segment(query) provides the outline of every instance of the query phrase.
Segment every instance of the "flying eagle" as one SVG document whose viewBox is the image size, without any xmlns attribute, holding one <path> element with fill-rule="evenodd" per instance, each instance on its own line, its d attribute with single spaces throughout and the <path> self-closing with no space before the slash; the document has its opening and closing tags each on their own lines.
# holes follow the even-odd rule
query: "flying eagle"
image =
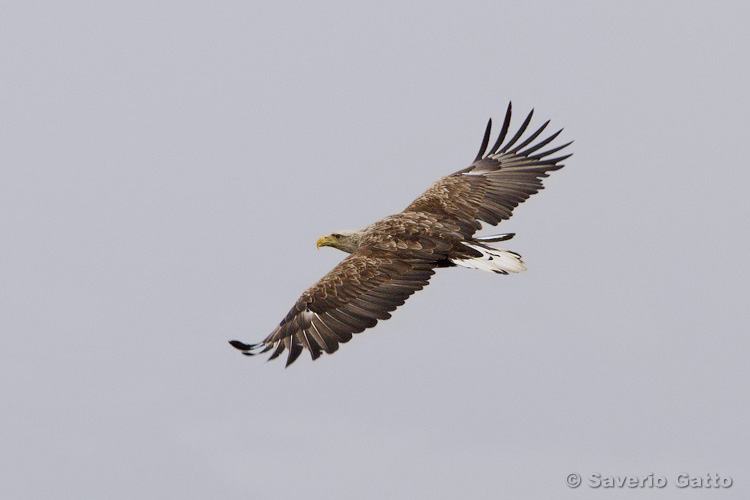
<svg viewBox="0 0 750 500">
<path fill-rule="evenodd" d="M 470 166 L 438 180 L 402 212 L 382 219 L 358 231 L 341 231 L 319 238 L 317 246 L 331 246 L 349 254 L 344 260 L 302 295 L 279 325 L 261 343 L 249 344 L 234 340 L 229 343 L 247 356 L 272 351 L 269 361 L 288 351 L 286 366 L 294 362 L 305 348 L 316 359 L 324 352 L 331 354 L 355 334 L 375 326 L 379 320 L 384 320 L 412 294 L 427 285 L 436 268 L 460 266 L 502 274 L 522 272 L 526 268 L 517 253 L 487 245 L 512 238 L 512 233 L 481 237 L 472 236 L 481 228 L 480 221 L 493 225 L 510 218 L 515 207 L 543 188 L 541 179 L 564 166 L 560 162 L 572 155 L 547 158 L 568 146 L 571 142 L 537 153 L 557 137 L 562 129 L 542 140 L 534 142 L 548 125 L 548 121 L 516 146 L 529 124 L 534 111 L 530 112 L 518 131 L 507 143 L 503 144 L 509 129 L 512 107 L 509 103 L 499 136 L 488 152 L 492 120 L 488 124 L 477 156 Z"/>
</svg>

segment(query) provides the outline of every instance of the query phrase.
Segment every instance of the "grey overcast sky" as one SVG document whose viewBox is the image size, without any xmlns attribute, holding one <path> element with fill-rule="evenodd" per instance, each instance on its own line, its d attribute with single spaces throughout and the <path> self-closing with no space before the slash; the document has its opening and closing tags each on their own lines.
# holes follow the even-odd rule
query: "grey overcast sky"
<svg viewBox="0 0 750 500">
<path fill-rule="evenodd" d="M 734 485 L 716 498 L 750 499 L 750 368 L 748 151 L 750 12 L 746 2 L 374 2 L 4 1 L 0 5 L 0 304 L 2 399 L 0 438 L 0 497 L 7 499 L 292 499 L 705 498 L 705 490 L 676 488 L 678 474 L 731 476 Z M 315 247 L 316 238 L 337 229 L 358 228 L 403 208 L 436 178 L 465 167 L 475 156 L 488 117 L 500 118 L 512 99 L 516 126 L 533 106 L 537 125 L 550 118 L 576 154 L 498 230 L 518 233 L 506 246 L 522 254 L 529 271 L 508 277 L 462 269 L 442 270 L 388 320 L 314 363 L 305 355 L 293 367 L 240 355 L 226 340 L 259 341 L 273 329 L 303 290 L 332 268 L 345 254 Z M 668 487 L 601 490 L 588 485 L 596 472 L 606 476 L 665 476 Z M 585 484 L 571 490 L 565 477 L 578 472 Z"/>
</svg>

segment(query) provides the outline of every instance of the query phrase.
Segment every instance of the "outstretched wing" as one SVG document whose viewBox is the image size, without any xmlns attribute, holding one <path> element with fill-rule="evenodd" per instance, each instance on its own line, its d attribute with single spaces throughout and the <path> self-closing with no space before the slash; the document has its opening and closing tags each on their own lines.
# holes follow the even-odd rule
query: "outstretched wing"
<svg viewBox="0 0 750 500">
<path fill-rule="evenodd" d="M 277 357 L 287 349 L 288 353 L 286 367 L 294 362 L 305 348 L 309 351 L 313 359 L 317 359 L 323 351 L 330 354 L 336 351 L 341 343 L 349 342 L 352 336 L 376 325 L 378 321 L 390 318 L 390 313 L 405 302 L 410 295 L 426 286 L 436 264 L 436 260 L 413 258 L 405 259 L 393 252 L 385 252 L 364 246 L 347 257 L 317 283 L 304 293 L 274 331 L 264 340 L 256 344 L 246 344 L 235 340 L 229 343 L 248 356 L 273 350 L 269 360 Z"/>
<path fill-rule="evenodd" d="M 446 217 L 460 224 L 466 238 L 482 227 L 479 220 L 496 226 L 500 221 L 510 218 L 515 207 L 543 188 L 542 178 L 549 176 L 548 172 L 560 169 L 564 166 L 560 163 L 572 154 L 550 158 L 550 156 L 568 146 L 571 142 L 537 153 L 551 142 L 561 133 L 562 129 L 542 140 L 535 142 L 548 125 L 549 120 L 520 143 L 516 144 L 527 129 L 533 115 L 533 109 L 514 136 L 504 144 L 510 125 L 512 107 L 510 103 L 500 133 L 492 148 L 488 151 L 492 120 L 488 124 L 478 155 L 471 166 L 440 179 L 403 211 L 406 212 L 426 212 Z"/>
</svg>

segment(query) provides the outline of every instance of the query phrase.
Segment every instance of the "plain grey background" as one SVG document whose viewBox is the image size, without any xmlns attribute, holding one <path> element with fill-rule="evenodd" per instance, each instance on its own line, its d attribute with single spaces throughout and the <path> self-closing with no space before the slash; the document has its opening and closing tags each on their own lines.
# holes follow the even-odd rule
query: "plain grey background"
<svg viewBox="0 0 750 500">
<path fill-rule="evenodd" d="M 0 3 L 0 180 L 2 377 L 0 496 L 10 499 L 163 499 L 747 498 L 750 494 L 750 370 L 748 366 L 748 145 L 750 13 L 743 2 L 347 2 L 7 1 Z M 317 237 L 339 229 L 355 229 L 402 209 L 437 178 L 466 166 L 475 156 L 488 116 L 500 121 L 508 101 L 513 100 L 516 126 L 533 106 L 537 125 L 549 118 L 576 154 L 498 230 L 518 233 L 506 246 L 522 254 L 530 270 L 514 277 L 447 268 L 387 321 L 312 364 L 306 355 L 292 367 L 242 357 L 226 340 L 258 341 L 270 332 L 301 293 L 345 256 L 334 249 L 314 249 Z M 592 474 L 667 477 L 666 489 L 591 489 L 585 481 Z M 678 473 L 731 475 L 735 485 L 723 491 L 679 490 L 673 483 Z M 570 490 L 565 476 L 580 473 L 585 485 Z"/>
</svg>

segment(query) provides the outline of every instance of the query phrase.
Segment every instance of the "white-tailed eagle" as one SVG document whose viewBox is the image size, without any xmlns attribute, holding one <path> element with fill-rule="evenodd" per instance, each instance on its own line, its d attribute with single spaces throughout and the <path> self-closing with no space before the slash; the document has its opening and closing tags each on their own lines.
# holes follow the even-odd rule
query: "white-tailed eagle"
<svg viewBox="0 0 750 500">
<path fill-rule="evenodd" d="M 504 143 L 509 130 L 512 106 L 509 104 L 499 136 L 488 152 L 492 120 L 488 123 L 478 155 L 470 166 L 438 180 L 402 212 L 382 219 L 358 231 L 337 232 L 318 239 L 317 246 L 330 246 L 351 254 L 302 295 L 279 325 L 261 343 L 249 344 L 234 340 L 229 343 L 247 356 L 271 351 L 270 360 L 288 351 L 286 365 L 293 363 L 305 349 L 315 360 L 324 352 L 331 354 L 355 334 L 375 326 L 379 320 L 384 320 L 413 293 L 427 285 L 436 268 L 460 266 L 503 274 L 520 272 L 526 269 L 517 253 L 487 245 L 512 238 L 513 233 L 484 237 L 474 237 L 482 222 L 493 225 L 510 218 L 515 207 L 543 188 L 542 181 L 552 171 L 562 168 L 561 162 L 571 154 L 549 158 L 572 142 L 538 152 L 554 140 L 562 130 L 535 142 L 550 122 L 548 121 L 519 143 L 531 120 L 533 109 L 510 140 Z"/>
</svg>

